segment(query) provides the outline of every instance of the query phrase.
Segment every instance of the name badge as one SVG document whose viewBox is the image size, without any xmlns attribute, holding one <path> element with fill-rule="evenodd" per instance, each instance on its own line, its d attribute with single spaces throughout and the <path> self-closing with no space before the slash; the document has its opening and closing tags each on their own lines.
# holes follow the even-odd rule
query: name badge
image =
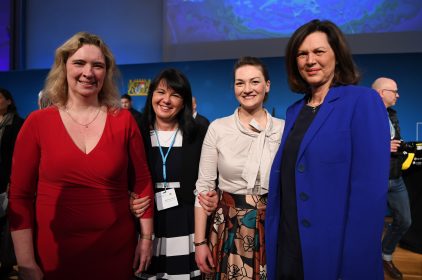
<svg viewBox="0 0 422 280">
<path fill-rule="evenodd" d="M 177 206 L 178 202 L 176 194 L 174 189 L 173 188 L 169 188 L 169 189 L 162 191 L 159 192 L 155 194 L 155 200 L 157 208 L 158 212 L 159 211 L 173 207 Z"/>
</svg>

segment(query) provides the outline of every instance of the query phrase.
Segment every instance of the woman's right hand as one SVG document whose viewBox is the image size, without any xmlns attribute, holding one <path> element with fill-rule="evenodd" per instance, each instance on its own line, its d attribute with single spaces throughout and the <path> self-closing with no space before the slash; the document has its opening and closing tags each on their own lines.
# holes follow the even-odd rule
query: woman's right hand
<svg viewBox="0 0 422 280">
<path fill-rule="evenodd" d="M 138 218 L 142 217 L 142 216 L 150 205 L 151 201 L 150 201 L 149 197 L 147 197 L 139 198 L 137 194 L 132 192 L 130 195 L 130 207 L 132 214 L 136 216 Z"/>
<path fill-rule="evenodd" d="M 40 268 L 37 264 L 32 264 L 34 265 L 26 266 L 20 266 L 18 267 L 18 271 L 19 279 L 22 280 L 40 280 L 44 279 L 44 277 L 43 273 Z"/>
<path fill-rule="evenodd" d="M 206 243 L 202 245 L 198 246 L 195 247 L 195 260 L 200 271 L 204 273 L 210 273 L 214 272 L 215 267 L 213 261 L 210 250 Z"/>
<path fill-rule="evenodd" d="M 219 199 L 219 195 L 217 191 L 213 190 L 212 191 L 208 191 L 200 193 L 199 192 L 198 199 L 199 203 L 202 207 L 207 215 L 208 216 L 210 216 L 216 209 L 218 205 Z"/>
<path fill-rule="evenodd" d="M 401 141 L 399 140 L 391 140 L 390 145 L 390 152 L 395 153 L 397 152 L 401 144 Z"/>
<path fill-rule="evenodd" d="M 18 274 L 20 280 L 40 280 L 44 278 L 43 272 L 42 271 L 36 262 L 34 256 L 35 255 L 34 250 L 33 244 L 32 229 L 28 228 L 14 231 L 11 231 L 18 268 Z"/>
</svg>

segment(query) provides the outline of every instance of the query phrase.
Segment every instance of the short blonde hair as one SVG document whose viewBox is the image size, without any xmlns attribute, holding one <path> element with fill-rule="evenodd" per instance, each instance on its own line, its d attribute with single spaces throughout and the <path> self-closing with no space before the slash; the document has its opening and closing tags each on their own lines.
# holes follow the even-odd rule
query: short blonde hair
<svg viewBox="0 0 422 280">
<path fill-rule="evenodd" d="M 112 52 L 99 36 L 85 32 L 78 32 L 69 39 L 62 45 L 56 49 L 54 63 L 46 79 L 43 93 L 46 94 L 50 101 L 57 106 L 65 106 L 68 99 L 68 88 L 66 67 L 66 63 L 69 57 L 73 55 L 76 51 L 84 45 L 93 45 L 98 47 L 105 57 L 106 69 L 106 75 L 103 86 L 98 96 L 99 102 L 101 105 L 105 105 L 110 111 L 120 107 L 120 97 L 117 85 L 120 75 Z"/>
</svg>

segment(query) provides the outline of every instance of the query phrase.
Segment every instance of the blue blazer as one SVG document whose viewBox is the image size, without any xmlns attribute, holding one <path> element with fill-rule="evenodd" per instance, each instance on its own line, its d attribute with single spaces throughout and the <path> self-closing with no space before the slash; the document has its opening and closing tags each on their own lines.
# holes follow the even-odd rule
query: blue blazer
<svg viewBox="0 0 422 280">
<path fill-rule="evenodd" d="M 295 168 L 297 215 L 302 252 L 305 279 L 319 279 L 328 280 L 332 279 L 369 280 L 384 279 L 381 258 L 381 238 L 386 207 L 386 197 L 388 186 L 390 143 L 389 125 L 387 111 L 378 94 L 370 88 L 354 86 L 341 86 L 330 89 L 315 118 L 305 134 L 300 147 Z M 268 279 L 276 280 L 277 252 L 277 244 L 280 219 L 280 184 L 282 152 L 287 138 L 305 101 L 303 98 L 288 108 L 286 115 L 286 123 L 282 141 L 271 170 L 265 230 Z"/>
</svg>

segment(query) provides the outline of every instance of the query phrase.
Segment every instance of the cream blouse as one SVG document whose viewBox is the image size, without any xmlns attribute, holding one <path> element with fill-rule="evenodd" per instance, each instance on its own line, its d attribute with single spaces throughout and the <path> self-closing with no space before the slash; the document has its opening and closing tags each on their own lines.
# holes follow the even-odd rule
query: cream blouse
<svg viewBox="0 0 422 280">
<path fill-rule="evenodd" d="M 260 195 L 268 193 L 269 179 L 269 175 L 272 163 L 281 141 L 281 138 L 284 127 L 284 120 L 273 118 L 266 110 L 267 118 L 267 123 L 265 129 L 260 128 L 257 122 L 253 120 L 249 123 L 258 131 L 253 131 L 245 128 L 240 122 L 238 114 L 238 109 L 236 109 L 233 115 L 215 120 L 211 123 L 209 127 L 203 143 L 199 168 L 198 179 L 196 183 L 196 189 L 198 193 L 215 189 L 216 185 L 217 173 L 219 183 L 218 188 L 223 191 L 235 194 L 258 194 Z M 195 206 L 199 206 L 198 201 Z"/>
</svg>

